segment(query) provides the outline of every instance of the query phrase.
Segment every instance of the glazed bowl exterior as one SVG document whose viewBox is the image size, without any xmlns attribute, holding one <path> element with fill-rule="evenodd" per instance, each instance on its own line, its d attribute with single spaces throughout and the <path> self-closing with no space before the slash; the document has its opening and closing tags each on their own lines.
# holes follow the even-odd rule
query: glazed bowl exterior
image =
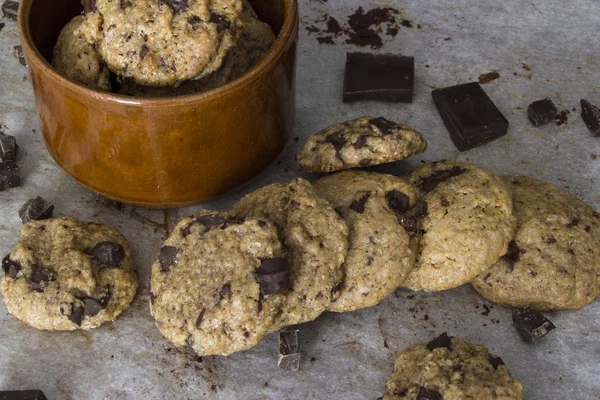
<svg viewBox="0 0 600 400">
<path fill-rule="evenodd" d="M 69 80 L 51 67 L 52 50 L 61 29 L 71 18 L 83 12 L 79 0 L 22 0 L 18 18 L 19 31 L 33 86 L 36 106 L 46 147 L 59 166 L 83 185 L 110 198 L 130 204 L 153 207 L 176 207 L 195 203 L 215 197 L 249 180 L 269 165 L 282 150 L 293 129 L 295 100 L 295 70 L 298 29 L 297 0 L 258 0 L 250 1 L 263 21 L 268 22 L 278 35 L 277 40 L 264 58 L 241 78 L 219 88 L 198 94 L 164 98 L 144 98 L 124 96 L 91 89 Z"/>
</svg>

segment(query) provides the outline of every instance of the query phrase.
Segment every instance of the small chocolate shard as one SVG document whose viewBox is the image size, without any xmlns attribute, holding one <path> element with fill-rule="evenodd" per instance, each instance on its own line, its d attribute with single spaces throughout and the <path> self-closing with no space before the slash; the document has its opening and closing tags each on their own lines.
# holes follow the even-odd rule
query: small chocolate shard
<svg viewBox="0 0 600 400">
<path fill-rule="evenodd" d="M 364 211 L 365 205 L 367 201 L 370 197 L 372 193 L 364 193 L 359 199 L 355 200 L 351 203 L 350 208 L 356 212 L 362 214 Z"/>
<path fill-rule="evenodd" d="M 167 4 L 174 11 L 172 12 L 178 13 L 182 11 L 186 11 L 189 7 L 188 2 L 188 0 L 161 0 L 162 4 Z"/>
<path fill-rule="evenodd" d="M 140 54 L 139 52 L 140 58 L 141 60 L 145 60 L 143 59 L 148 55 L 149 51 L 149 48 L 145 45 L 143 45 L 140 50 Z"/>
<path fill-rule="evenodd" d="M 438 337 L 427 344 L 426 347 L 431 351 L 435 350 L 433 349 L 444 347 L 451 351 L 452 351 L 451 338 L 453 337 L 448 336 L 446 332 L 444 332 Z"/>
<path fill-rule="evenodd" d="M 507 251 L 503 258 L 514 263 L 518 262 L 520 258 L 522 251 L 518 246 L 515 240 L 513 240 L 509 242 L 509 243 Z"/>
<path fill-rule="evenodd" d="M 16 162 L 16 153 L 18 149 L 18 145 L 16 144 L 16 140 L 13 136 L 0 132 L 0 163 L 8 161 Z"/>
<path fill-rule="evenodd" d="M 188 18 L 188 22 L 191 26 L 193 30 L 197 30 L 200 26 L 200 24 L 202 21 L 199 16 L 193 15 Z"/>
<path fill-rule="evenodd" d="M 4 16 L 5 17 L 11 20 L 15 21 L 17 20 L 19 4 L 18 2 L 10 0 L 7 0 L 3 3 L 2 8 L 2 12 Z"/>
<path fill-rule="evenodd" d="M 513 323 L 517 331 L 526 343 L 531 343 L 540 339 L 556 329 L 556 326 L 549 320 L 540 313 L 539 313 L 530 307 L 523 307 L 525 308 L 513 309 L 512 316 Z"/>
<path fill-rule="evenodd" d="M 279 332 L 279 343 L 278 366 L 279 368 L 290 371 L 298 371 L 299 369 L 301 354 L 299 351 L 298 330 L 287 330 Z"/>
<path fill-rule="evenodd" d="M 455 166 L 449 169 L 438 171 L 431 175 L 423 179 L 418 185 L 419 189 L 427 193 L 433 191 L 439 184 L 462 174 L 467 171 L 459 166 Z"/>
<path fill-rule="evenodd" d="M 10 254 L 7 254 L 2 261 L 2 268 L 5 274 L 9 276 L 12 279 L 16 279 L 16 277 L 18 273 L 22 268 L 21 264 L 17 262 L 10 259 Z"/>
<path fill-rule="evenodd" d="M 41 390 L 21 390 L 17 391 L 0 391 L 0 400 L 47 400 L 47 398 Z"/>
<path fill-rule="evenodd" d="M 24 53 L 23 49 L 21 45 L 17 45 L 13 47 L 13 54 L 22 66 L 27 66 L 27 62 Z"/>
<path fill-rule="evenodd" d="M 552 100 L 548 99 L 542 99 L 544 100 L 539 100 L 532 103 L 528 106 L 527 113 L 529 119 L 534 126 L 540 126 L 548 123 L 555 120 L 558 111 Z"/>
<path fill-rule="evenodd" d="M 86 14 L 97 11 L 96 10 L 96 0 L 81 0 L 81 4 L 82 4 L 84 10 L 84 14 Z"/>
<path fill-rule="evenodd" d="M 45 200 L 42 197 L 38 196 L 37 197 L 29 199 L 26 203 L 21 206 L 18 213 L 23 225 L 33 220 L 42 220 L 46 219 L 51 218 L 53 213 L 54 207 L 51 203 Z"/>
<path fill-rule="evenodd" d="M 163 246 L 159 252 L 158 260 L 160 264 L 162 272 L 168 272 L 172 266 L 176 265 L 176 258 L 180 250 L 178 248 L 171 246 Z"/>
<path fill-rule="evenodd" d="M 20 170 L 17 164 L 13 161 L 3 161 L 5 162 L 0 163 L 0 192 L 3 191 L 19 187 L 20 185 Z"/>
<path fill-rule="evenodd" d="M 119 244 L 107 241 L 99 243 L 86 253 L 92 257 L 93 263 L 99 268 L 115 268 L 120 267 L 125 255 L 124 248 Z"/>
<path fill-rule="evenodd" d="M 404 193 L 400 191 L 396 190 L 388 191 L 385 196 L 389 207 L 394 213 L 399 214 L 403 214 L 407 212 L 410 206 L 410 198 Z"/>
<path fill-rule="evenodd" d="M 595 138 L 600 136 L 600 108 L 593 105 L 588 101 L 582 98 L 580 102 L 581 106 L 581 116 L 585 124 Z"/>
<path fill-rule="evenodd" d="M 379 130 L 384 136 L 393 133 L 392 130 L 397 127 L 397 124 L 383 117 L 377 117 L 379 118 L 371 119 L 369 122 L 373 125 L 379 129 Z"/>
<path fill-rule="evenodd" d="M 502 359 L 502 358 L 489 354 L 488 356 L 488 360 L 495 370 L 496 369 L 501 365 L 505 365 L 505 364 Z"/>
<path fill-rule="evenodd" d="M 231 24 L 229 20 L 227 20 L 225 16 L 215 13 L 211 13 L 210 20 L 208 20 L 212 23 L 215 23 L 217 26 L 217 31 L 220 33 L 231 30 Z"/>
<path fill-rule="evenodd" d="M 31 274 L 28 281 L 30 288 L 38 292 L 42 292 L 48 284 L 48 282 L 52 281 L 56 279 L 56 275 L 54 271 L 34 264 L 35 265 L 31 265 Z"/>
<path fill-rule="evenodd" d="M 368 137 L 367 135 L 362 135 L 353 143 L 353 147 L 358 150 L 364 148 L 366 145 Z"/>
<path fill-rule="evenodd" d="M 419 400 L 441 400 L 442 396 L 437 390 L 433 389 L 426 389 L 425 387 L 421 386 L 420 388 L 416 399 Z"/>
<path fill-rule="evenodd" d="M 201 324 L 203 320 L 205 312 L 205 310 L 202 310 L 199 314 L 195 322 L 195 325 L 196 329 L 200 329 Z"/>
<path fill-rule="evenodd" d="M 260 293 L 263 295 L 270 295 L 287 292 L 291 289 L 290 268 L 289 262 L 284 258 L 271 258 L 261 260 L 261 265 L 255 270 L 255 278 L 260 286 Z"/>
</svg>

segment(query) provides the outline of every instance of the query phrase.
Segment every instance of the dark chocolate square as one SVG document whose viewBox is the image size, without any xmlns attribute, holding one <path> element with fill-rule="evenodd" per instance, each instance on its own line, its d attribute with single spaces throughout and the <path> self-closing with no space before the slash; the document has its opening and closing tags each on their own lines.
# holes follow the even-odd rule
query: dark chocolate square
<svg viewBox="0 0 600 400">
<path fill-rule="evenodd" d="M 531 103 L 528 107 L 527 112 L 529 120 L 531 121 L 534 126 L 540 126 L 547 123 L 555 120 L 556 115 L 558 111 L 551 99 L 544 99 Z"/>
<path fill-rule="evenodd" d="M 42 220 L 46 219 L 51 218 L 53 213 L 54 207 L 52 204 L 41 197 L 37 196 L 37 197 L 29 199 L 19 210 L 18 212 L 23 224 L 25 224 L 32 220 Z"/>
<path fill-rule="evenodd" d="M 21 390 L 19 391 L 0 391 L 0 400 L 47 400 L 47 399 L 43 392 L 39 390 Z"/>
<path fill-rule="evenodd" d="M 474 82 L 432 91 L 433 100 L 452 139 L 459 151 L 465 151 L 485 144 L 505 135 L 508 129 L 508 122 L 477 82 Z"/>
<path fill-rule="evenodd" d="M 593 105 L 586 100 L 582 98 L 580 102 L 581 106 L 581 115 L 584 122 L 592 134 L 592 135 L 596 137 L 600 137 L 600 108 Z"/>
<path fill-rule="evenodd" d="M 0 131 L 0 162 L 11 161 L 16 161 L 16 154 L 18 147 L 15 138 Z"/>
<path fill-rule="evenodd" d="M 20 171 L 18 165 L 13 161 L 6 161 L 1 163 L 0 164 L 0 191 L 4 191 L 13 188 L 20 187 Z"/>
<path fill-rule="evenodd" d="M 3 3 L 2 8 L 2 12 L 4 16 L 5 17 L 14 21 L 18 20 L 17 19 L 19 4 L 18 2 L 10 0 L 7 0 Z"/>
<path fill-rule="evenodd" d="M 389 54 L 379 55 L 364 53 L 354 52 L 347 54 L 343 94 L 343 102 L 347 103 L 362 100 L 370 100 L 392 102 L 412 102 L 414 87 L 414 58 Z"/>
<path fill-rule="evenodd" d="M 513 324 L 523 340 L 528 344 L 540 339 L 556 329 L 555 325 L 540 313 L 529 307 L 526 307 L 518 309 L 514 309 L 512 313 Z"/>
</svg>

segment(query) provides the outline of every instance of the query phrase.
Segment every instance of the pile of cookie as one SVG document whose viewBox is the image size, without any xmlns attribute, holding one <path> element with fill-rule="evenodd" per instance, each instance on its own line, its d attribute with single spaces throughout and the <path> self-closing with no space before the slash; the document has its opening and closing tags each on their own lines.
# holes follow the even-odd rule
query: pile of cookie
<svg viewBox="0 0 600 400">
<path fill-rule="evenodd" d="M 176 346 L 189 346 L 199 355 L 226 355 L 255 346 L 268 333 L 316 319 L 323 312 L 346 312 L 374 306 L 400 287 L 429 291 L 447 290 L 469 283 L 485 298 L 511 308 L 529 307 L 519 314 L 525 322 L 536 318 L 535 311 L 551 311 L 581 308 L 600 295 L 600 215 L 591 207 L 565 191 L 529 177 L 499 177 L 479 166 L 446 160 L 424 164 L 399 176 L 366 171 L 359 168 L 400 160 L 426 151 L 428 141 L 411 126 L 378 117 L 364 117 L 331 126 L 308 139 L 296 161 L 310 172 L 328 172 L 312 183 L 302 178 L 269 185 L 243 196 L 229 211 L 203 211 L 180 221 L 161 247 L 152 268 L 150 310 L 160 332 Z M 112 229 L 97 223 L 81 223 L 68 217 L 45 219 L 52 213 L 47 204 L 33 200 L 21 215 L 33 220 L 24 225 L 18 246 L 1 263 L 5 273 L 0 284 L 9 313 L 38 329 L 57 330 L 89 329 L 116 318 L 132 301 L 137 285 L 130 253 L 124 238 Z M 522 387 L 510 374 L 499 358 L 488 354 L 486 348 L 443 336 L 428 344 L 413 346 L 398 357 L 395 374 L 388 383 L 387 398 L 449 398 L 449 388 L 475 393 L 482 399 L 490 392 L 510 398 L 522 398 Z M 426 374 L 442 381 L 427 386 Z"/>
<path fill-rule="evenodd" d="M 151 97 L 180 95 L 200 92 L 220 86 L 239 77 L 262 59 L 275 40 L 275 35 L 269 25 L 261 21 L 247 0 L 83 0 L 84 14 L 74 17 L 62 30 L 55 45 L 52 63 L 55 68 L 69 78 L 89 87 L 126 95 Z"/>
</svg>

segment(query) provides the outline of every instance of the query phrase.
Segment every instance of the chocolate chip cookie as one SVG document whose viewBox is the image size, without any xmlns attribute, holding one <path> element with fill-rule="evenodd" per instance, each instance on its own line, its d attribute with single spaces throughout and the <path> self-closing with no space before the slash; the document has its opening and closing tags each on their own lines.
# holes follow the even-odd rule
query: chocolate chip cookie
<svg viewBox="0 0 600 400">
<path fill-rule="evenodd" d="M 52 63 L 57 70 L 73 80 L 94 89 L 99 89 L 107 91 L 111 91 L 110 72 L 92 42 L 88 41 L 80 30 L 80 28 L 84 20 L 84 16 L 77 16 L 70 21 L 62 30 L 55 45 Z"/>
<path fill-rule="evenodd" d="M 190 345 L 198 355 L 226 355 L 249 348 L 257 344 L 271 329 L 274 320 L 281 311 L 285 295 L 290 289 L 290 269 L 275 226 L 264 219 L 242 218 L 237 219 L 224 212 L 205 211 L 180 221 L 162 247 L 152 267 L 150 310 L 159 330 L 169 341 L 178 346 Z"/>
<path fill-rule="evenodd" d="M 331 301 L 339 297 L 343 276 L 342 266 L 348 250 L 348 228 L 342 219 L 328 202 L 318 193 L 311 183 L 301 178 L 297 178 L 288 183 L 277 183 L 266 186 L 247 195 L 234 205 L 232 212 L 236 217 L 260 217 L 270 220 L 278 227 L 286 249 L 287 258 L 291 267 L 291 281 L 292 289 L 285 296 L 281 314 L 276 318 L 273 329 L 314 320 L 330 305 Z"/>
<path fill-rule="evenodd" d="M 522 384 L 511 376 L 506 366 L 501 358 L 490 354 L 484 345 L 476 345 L 451 337 L 445 333 L 427 344 L 413 345 L 400 354 L 396 361 L 394 370 L 387 383 L 386 392 L 382 400 L 419 399 L 457 400 L 462 399 L 487 400 L 519 400 L 523 398 L 523 389 Z"/>
<path fill-rule="evenodd" d="M 117 231 L 102 224 L 80 222 L 70 217 L 28 222 L 22 227 L 20 240 L 15 249 L 2 260 L 3 275 L 0 286 L 8 311 L 22 321 L 40 330 L 66 331 L 80 329 L 88 330 L 97 327 L 107 321 L 115 320 L 120 313 L 127 308 L 133 299 L 138 285 L 127 242 Z"/>
<path fill-rule="evenodd" d="M 423 165 L 407 173 L 406 177 L 418 188 L 420 199 L 415 209 L 409 212 L 416 216 L 420 215 L 417 232 L 412 241 L 416 252 L 416 267 L 402 285 L 414 290 L 436 291 L 450 289 L 472 281 L 475 277 L 495 263 L 506 251 L 515 231 L 515 221 L 512 211 L 512 195 L 507 185 L 498 177 L 478 166 L 452 161 L 441 161 Z"/>
<path fill-rule="evenodd" d="M 299 165 L 311 172 L 330 172 L 353 168 L 371 166 L 400 160 L 424 152 L 427 147 L 427 142 L 423 136 L 408 124 L 392 122 L 382 117 L 373 117 L 367 116 L 333 125 L 310 137 L 297 155 L 296 159 Z"/>
<path fill-rule="evenodd" d="M 176 85 L 183 81 L 208 75 L 219 68 L 229 49 L 234 46 L 241 34 L 242 26 L 240 18 L 243 3 L 239 0 L 97 0 L 95 5 L 96 9 L 85 16 L 86 21 L 82 29 L 86 30 L 88 40 L 92 40 L 110 70 L 123 79 L 130 79 L 139 84 L 151 86 L 165 86 Z"/>
<path fill-rule="evenodd" d="M 377 304 L 396 289 L 403 281 L 414 266 L 414 255 L 410 247 L 410 233 L 414 233 L 415 221 L 406 216 L 406 212 L 415 204 L 416 194 L 414 187 L 404 180 L 395 176 L 361 171 L 343 171 L 322 178 L 315 182 L 315 187 L 335 208 L 338 213 L 342 215 L 349 229 L 349 250 L 343 265 L 344 277 L 340 297 L 328 306 L 329 311 L 344 312 L 372 306 Z"/>
<path fill-rule="evenodd" d="M 580 308 L 594 300 L 600 293 L 600 214 L 587 204 L 567 192 L 552 185 L 529 177 L 503 177 L 504 181 L 512 188 L 517 231 L 504 256 L 490 268 L 477 277 L 471 284 L 485 298 L 503 305 L 513 307 L 522 307 L 529 306 L 539 311 L 550 311 Z"/>
</svg>

